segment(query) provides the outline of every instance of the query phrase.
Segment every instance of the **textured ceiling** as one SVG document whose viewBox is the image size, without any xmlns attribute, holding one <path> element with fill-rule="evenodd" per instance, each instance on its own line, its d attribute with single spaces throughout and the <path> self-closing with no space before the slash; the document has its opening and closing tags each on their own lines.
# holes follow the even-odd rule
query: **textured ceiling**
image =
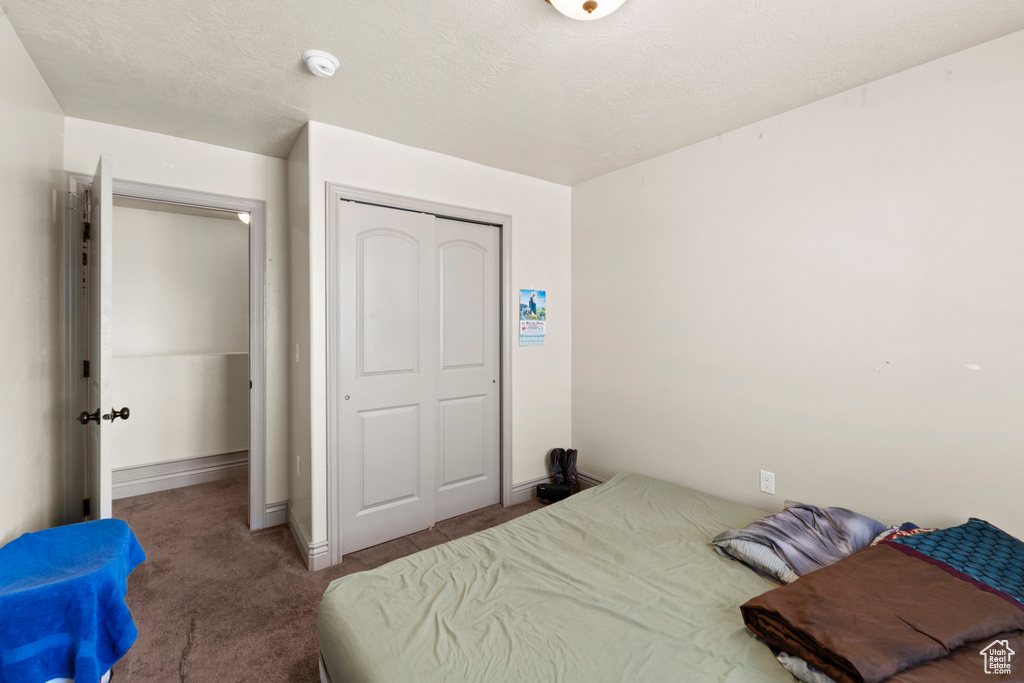
<svg viewBox="0 0 1024 683">
<path fill-rule="evenodd" d="M 570 185 L 713 136 L 977 44 L 1024 29 L 1024 1 L 1008 0 L 629 0 L 617 13 L 595 22 L 571 21 L 540 0 L 0 0 L 20 38 L 67 115 L 138 128 L 285 158 L 304 121 L 312 119 L 509 170 Z M 310 76 L 300 59 L 303 51 L 313 48 L 333 52 L 342 63 L 331 80 Z"/>
</svg>

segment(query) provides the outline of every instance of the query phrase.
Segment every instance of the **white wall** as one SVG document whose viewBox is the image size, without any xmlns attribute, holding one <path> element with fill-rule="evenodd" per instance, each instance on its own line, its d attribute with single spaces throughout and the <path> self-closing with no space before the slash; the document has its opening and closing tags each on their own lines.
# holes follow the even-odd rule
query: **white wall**
<svg viewBox="0 0 1024 683">
<path fill-rule="evenodd" d="M 290 390 L 291 448 L 289 505 L 296 519 L 308 535 L 312 527 L 313 484 L 312 480 L 310 402 L 311 398 L 310 351 L 310 257 L 309 248 L 310 222 L 309 141 L 308 127 L 303 129 L 290 154 L 288 161 L 288 205 L 290 241 L 291 291 L 289 360 L 292 365 Z"/>
<path fill-rule="evenodd" d="M 273 503 L 288 499 L 287 453 L 289 448 L 287 339 L 288 295 L 288 238 L 286 228 L 286 162 L 278 159 L 159 134 L 68 117 L 65 127 L 64 163 L 67 170 L 91 175 L 101 152 L 111 153 L 115 178 L 262 200 L 266 201 L 267 255 L 266 315 L 267 333 L 267 479 L 266 502 Z"/>
<path fill-rule="evenodd" d="M 249 367 L 248 353 L 218 353 L 119 357 L 113 359 L 112 395 L 116 397 L 118 406 L 130 406 L 130 420 L 117 422 L 117 429 L 112 436 L 112 467 L 116 469 L 246 451 L 248 447 Z"/>
<path fill-rule="evenodd" d="M 299 415 L 292 428 L 309 430 L 310 450 L 299 454 L 313 479 L 309 514 L 311 542 L 326 539 L 326 476 L 325 187 L 330 182 L 512 216 L 512 288 L 547 289 L 548 324 L 545 347 L 512 348 L 513 483 L 523 482 L 546 474 L 545 455 L 552 447 L 569 445 L 571 406 L 571 358 L 572 320 L 570 258 L 570 188 L 312 121 L 308 124 L 309 196 L 308 273 L 296 270 L 293 276 L 309 282 L 308 310 L 292 311 L 300 343 L 308 360 L 310 406 L 308 415 Z M 518 291 L 512 291 L 512 309 L 518 310 Z M 298 519 L 304 523 L 305 510 L 296 509 Z M 293 248 L 306 238 L 300 235 L 293 243 Z"/>
<path fill-rule="evenodd" d="M 115 206 L 113 217 L 114 237 L 113 356 L 146 356 L 249 351 L 249 227 L 227 212 L 224 218 Z"/>
<path fill-rule="evenodd" d="M 766 508 L 778 509 L 785 498 L 858 509 L 889 523 L 953 524 L 975 515 L 1022 535 L 1021 484 L 1024 479 L 1024 267 L 1024 33 L 1018 33 L 577 186 L 573 190 L 573 445 L 580 450 L 581 467 L 606 476 L 623 469 L 644 472 Z M 776 473 L 776 497 L 756 491 L 760 467 Z"/>
<path fill-rule="evenodd" d="M 63 114 L 6 18 L 0 9 L 0 58 L 4 82 L 0 92 L 0 184 L 5 189 L 1 222 L 4 245 L 0 253 L 0 309 L 2 358 L 0 362 L 0 429 L 4 442 L 0 452 L 0 546 L 23 533 L 57 525 L 62 519 L 62 452 L 61 257 Z"/>
<path fill-rule="evenodd" d="M 113 351 L 112 394 L 132 411 L 131 419 L 119 424 L 112 436 L 112 463 L 113 469 L 248 450 L 249 230 L 234 214 L 188 215 L 172 210 L 148 210 L 115 205 L 113 252 Z"/>
</svg>

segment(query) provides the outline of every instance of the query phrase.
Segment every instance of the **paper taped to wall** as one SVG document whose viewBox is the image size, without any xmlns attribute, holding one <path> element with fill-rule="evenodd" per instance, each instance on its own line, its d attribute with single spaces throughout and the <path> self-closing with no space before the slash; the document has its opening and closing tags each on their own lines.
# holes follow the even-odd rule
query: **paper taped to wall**
<svg viewBox="0 0 1024 683">
<path fill-rule="evenodd" d="M 520 289 L 520 329 L 519 346 L 543 346 L 546 330 L 546 290 Z"/>
</svg>

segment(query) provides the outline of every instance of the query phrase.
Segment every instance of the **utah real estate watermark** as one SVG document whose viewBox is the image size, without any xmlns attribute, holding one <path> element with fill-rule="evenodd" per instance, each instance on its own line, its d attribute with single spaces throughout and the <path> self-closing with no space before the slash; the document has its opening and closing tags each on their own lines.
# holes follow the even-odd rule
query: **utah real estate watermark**
<svg viewBox="0 0 1024 683">
<path fill-rule="evenodd" d="M 980 653 L 984 659 L 984 670 L 985 674 L 1007 674 L 1011 673 L 1012 665 L 1012 658 L 1016 653 L 1010 648 L 1008 640 L 996 640 L 981 650 Z"/>
</svg>

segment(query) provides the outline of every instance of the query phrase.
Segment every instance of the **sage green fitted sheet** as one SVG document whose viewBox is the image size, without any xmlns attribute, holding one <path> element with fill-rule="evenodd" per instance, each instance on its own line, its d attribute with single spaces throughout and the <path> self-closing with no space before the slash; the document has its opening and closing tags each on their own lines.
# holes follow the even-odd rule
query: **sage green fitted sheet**
<svg viewBox="0 0 1024 683">
<path fill-rule="evenodd" d="M 738 606 L 773 586 L 740 564 L 718 555 L 709 542 L 718 532 L 744 526 L 765 512 L 638 474 L 622 473 L 605 484 L 499 526 L 330 583 L 320 604 L 318 620 L 321 660 L 330 683 L 580 682 L 749 682 L 794 680 L 744 626 Z"/>
</svg>

